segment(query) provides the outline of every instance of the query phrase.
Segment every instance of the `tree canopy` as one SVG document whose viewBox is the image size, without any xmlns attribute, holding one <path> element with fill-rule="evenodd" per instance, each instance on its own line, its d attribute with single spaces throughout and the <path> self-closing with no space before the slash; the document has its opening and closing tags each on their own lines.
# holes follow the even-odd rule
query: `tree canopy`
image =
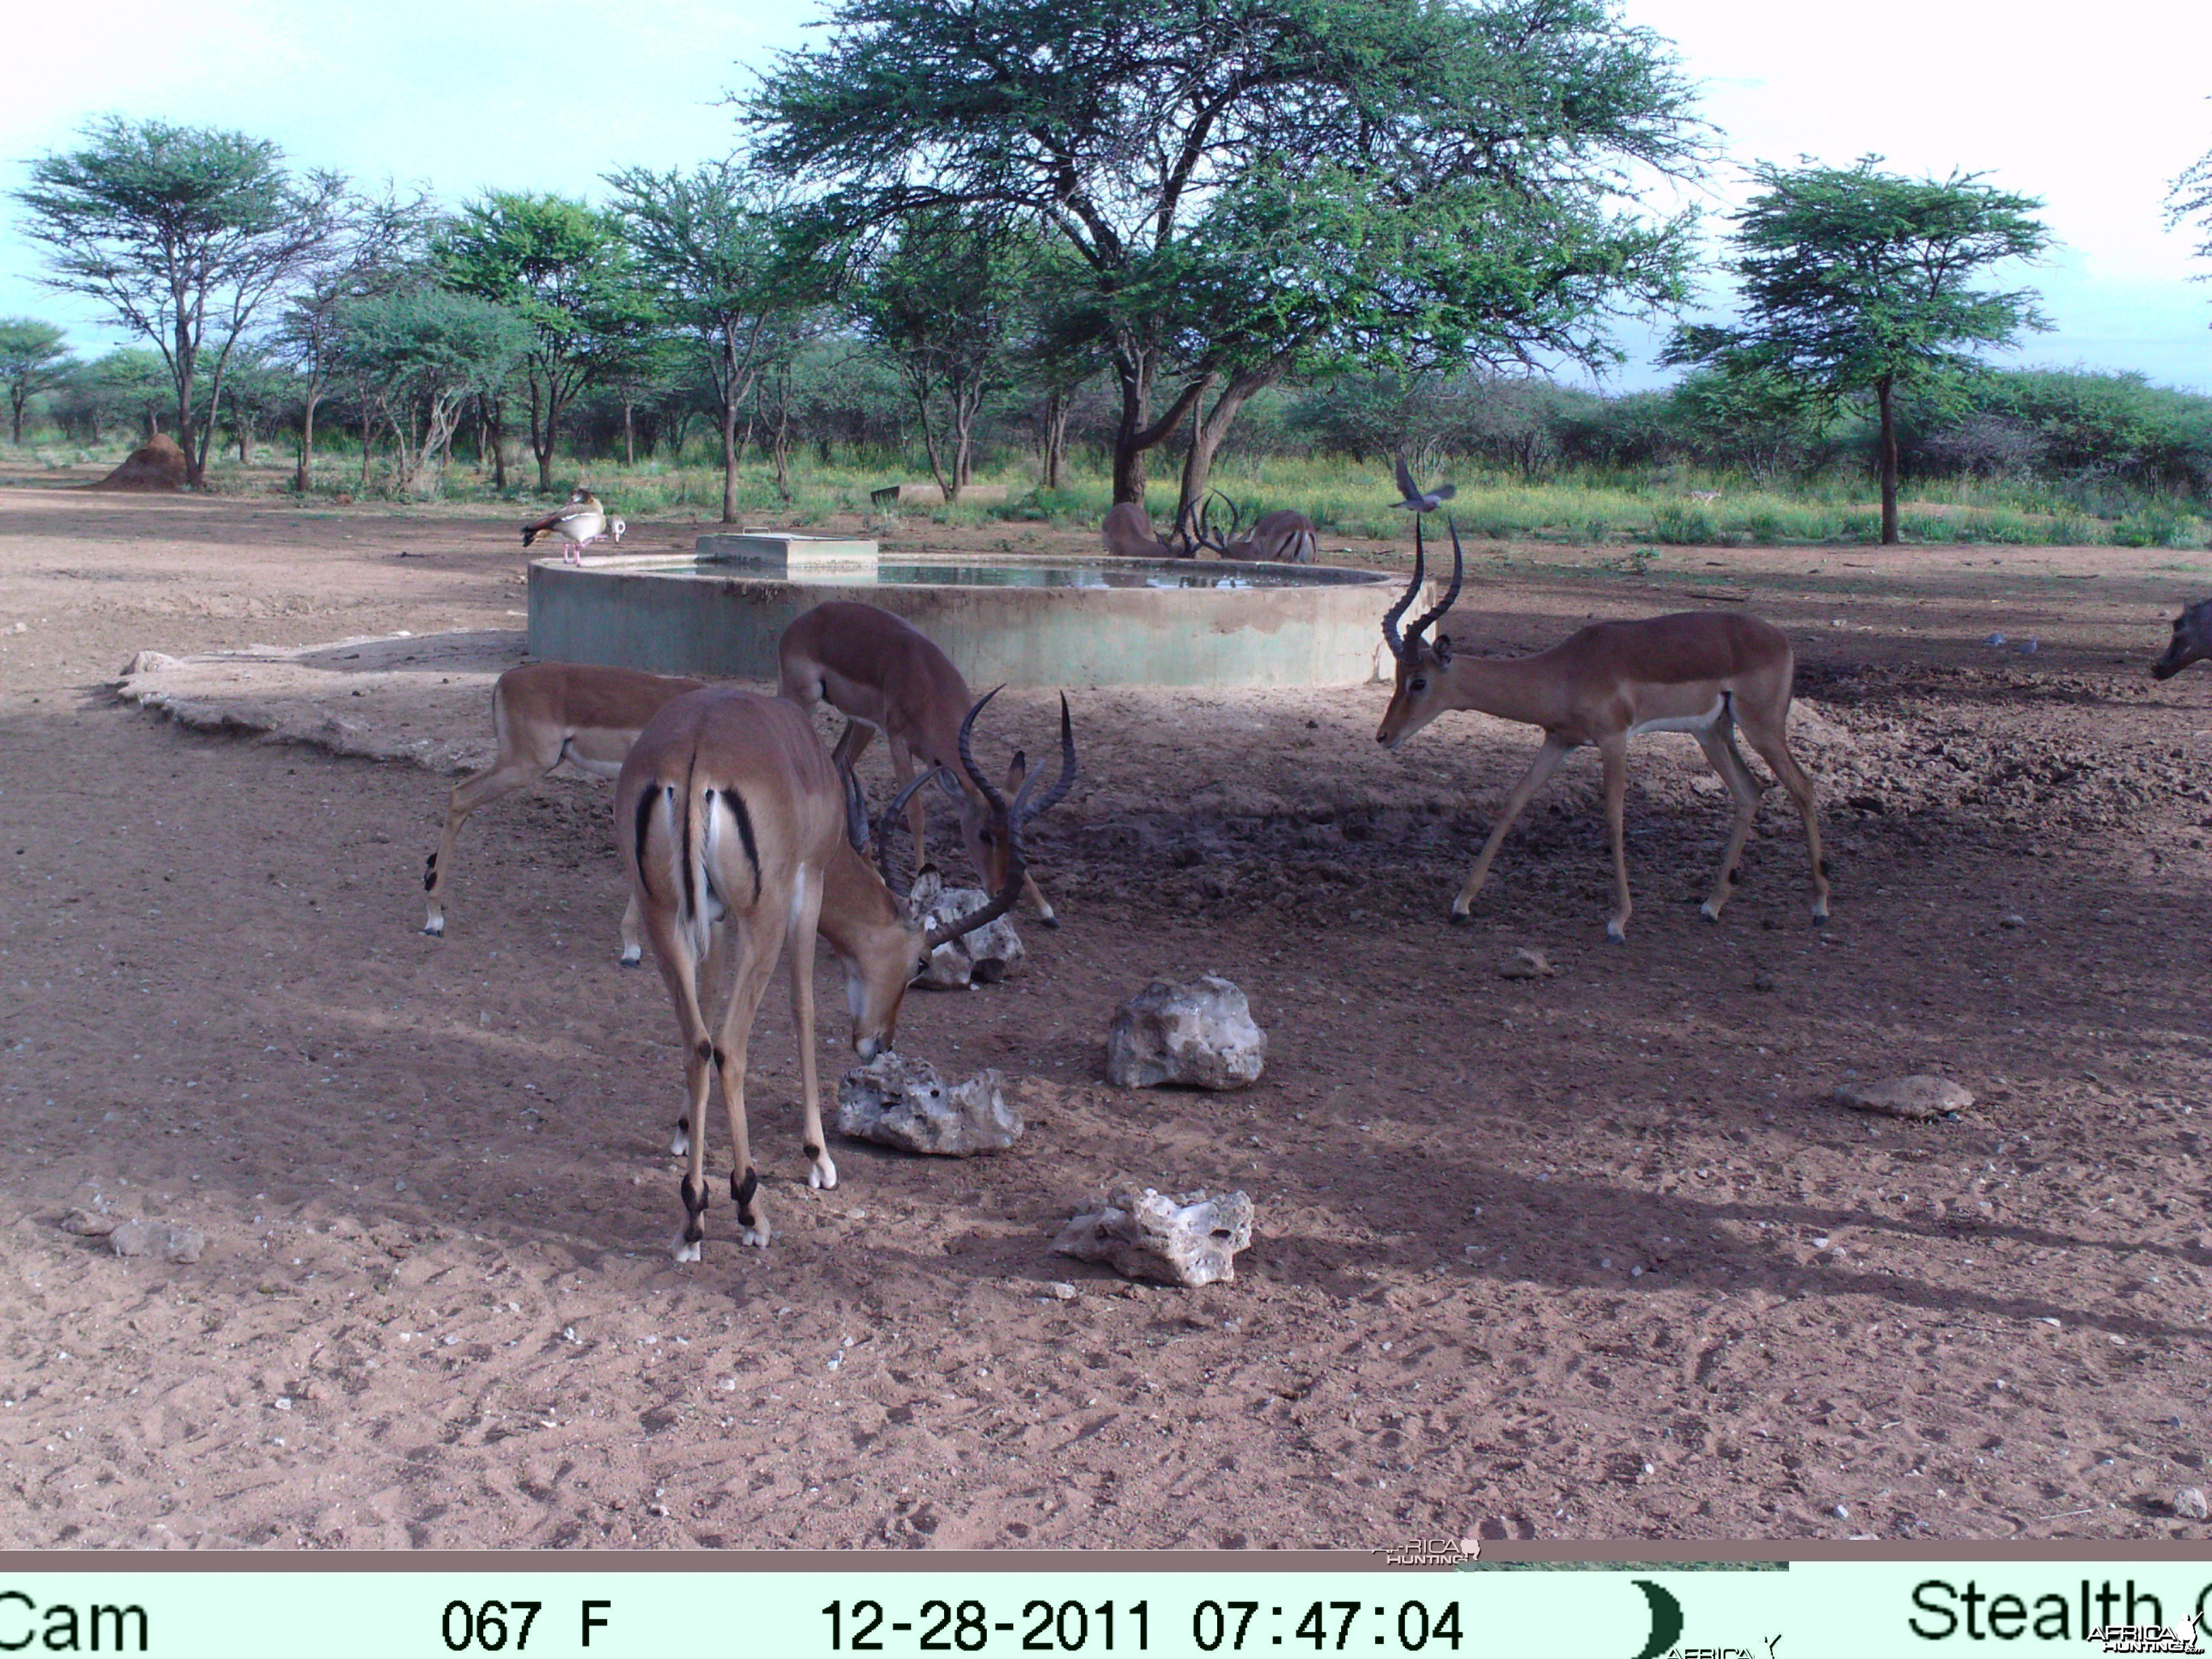
<svg viewBox="0 0 2212 1659">
<path fill-rule="evenodd" d="M 21 445 L 23 413 L 29 398 L 64 383 L 77 365 L 64 344 L 64 333 L 59 327 L 30 318 L 0 318 L 0 385 L 4 385 L 10 407 L 12 422 L 11 442 Z"/>
<path fill-rule="evenodd" d="M 1652 170 L 1683 169 L 1704 153 L 1686 82 L 1667 46 L 1603 0 L 1497 0 L 1486 5 L 1385 0 L 844 0 L 823 48 L 787 54 L 745 106 L 764 167 L 820 187 L 830 218 L 858 233 L 920 210 L 986 207 L 1030 216 L 1075 249 L 1111 349 L 1122 404 L 1115 461 L 1116 499 L 1141 497 L 1145 457 L 1217 386 L 1193 448 L 1199 467 L 1246 398 L 1285 376 L 1338 364 L 1354 353 L 1433 358 L 1607 355 L 1600 319 L 1607 307 L 1669 301 L 1680 292 L 1685 222 L 1649 220 L 1633 199 Z M 1180 382 L 1164 412 L 1153 414 L 1155 386 Z"/>
<path fill-rule="evenodd" d="M 198 485 L 204 473 L 211 418 L 231 354 L 258 312 L 326 242 L 344 194 L 344 180 L 324 172 L 293 179 L 276 144 L 237 132 L 110 116 L 85 129 L 82 149 L 33 161 L 30 185 L 14 197 L 27 211 L 26 232 L 47 250 L 47 287 L 97 301 L 161 351 L 173 382 L 179 441 L 187 456 L 189 482 Z M 203 353 L 214 351 L 204 406 L 197 396 Z"/>
<path fill-rule="evenodd" d="M 539 488 L 549 490 L 562 416 L 591 380 L 600 348 L 623 341 L 639 322 L 642 297 L 628 267 L 628 252 L 613 217 L 580 201 L 554 194 L 494 191 L 465 208 L 436 237 L 432 251 L 447 286 L 515 310 L 532 330 L 532 343 L 522 363 L 530 404 L 532 446 L 539 467 Z"/>
<path fill-rule="evenodd" d="M 1734 217 L 1735 258 L 1729 268 L 1739 283 L 1747 321 L 1740 327 L 1699 325 L 1679 330 L 1662 361 L 1711 363 L 1737 375 L 1768 375 L 1830 402 L 1871 392 L 1881 411 L 1883 543 L 1897 541 L 1898 459 L 1893 394 L 1905 382 L 1972 371 L 1979 365 L 1975 349 L 2010 344 L 2023 329 L 2045 327 L 2031 290 L 1989 290 L 1973 284 L 1993 264 L 2035 258 L 2050 244 L 2050 234 L 2033 216 L 2042 202 L 1984 185 L 1977 173 L 1914 180 L 1880 172 L 1880 156 L 1865 156 L 1850 168 L 1759 165 L 1753 173 L 1761 191 Z"/>
</svg>

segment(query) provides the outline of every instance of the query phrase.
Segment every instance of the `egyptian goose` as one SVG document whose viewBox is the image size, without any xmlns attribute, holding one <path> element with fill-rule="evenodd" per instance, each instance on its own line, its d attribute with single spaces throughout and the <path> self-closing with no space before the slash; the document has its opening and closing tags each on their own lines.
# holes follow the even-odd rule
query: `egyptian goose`
<svg viewBox="0 0 2212 1659">
<path fill-rule="evenodd" d="M 572 491 L 567 504 L 559 510 L 522 528 L 523 546 L 531 547 L 539 534 L 556 534 L 565 539 L 564 562 L 580 562 L 581 550 L 610 532 L 610 521 L 600 501 L 591 491 L 580 488 Z M 615 536 L 619 543 L 619 530 Z"/>
</svg>

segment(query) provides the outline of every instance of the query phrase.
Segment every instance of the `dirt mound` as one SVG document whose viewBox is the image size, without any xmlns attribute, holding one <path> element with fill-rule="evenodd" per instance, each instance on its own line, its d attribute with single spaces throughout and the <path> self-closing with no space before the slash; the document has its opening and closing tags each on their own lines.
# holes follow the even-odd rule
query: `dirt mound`
<svg viewBox="0 0 2212 1659">
<path fill-rule="evenodd" d="M 145 491 L 183 489 L 187 483 L 187 458 L 175 441 L 166 434 L 158 433 L 101 480 L 87 487 L 93 489 Z"/>
</svg>

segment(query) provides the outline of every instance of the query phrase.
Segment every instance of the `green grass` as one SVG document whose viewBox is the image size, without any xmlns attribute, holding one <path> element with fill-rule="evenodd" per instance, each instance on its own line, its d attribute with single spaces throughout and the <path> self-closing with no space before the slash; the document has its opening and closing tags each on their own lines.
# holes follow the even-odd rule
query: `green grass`
<svg viewBox="0 0 2212 1659">
<path fill-rule="evenodd" d="M 1821 476 L 1778 487 L 1676 467 L 1611 472 L 1593 470 L 1540 482 L 1464 465 L 1447 470 L 1460 487 L 1449 509 L 1464 540 L 1718 546 L 1876 544 L 1881 515 L 1871 482 Z M 2040 480 L 1913 480 L 1899 513 L 1905 539 L 1925 544 L 2081 545 L 2202 549 L 2212 530 L 2204 514 L 2166 497 Z M 740 520 L 815 526 L 838 514 L 859 514 L 889 530 L 907 520 L 977 529 L 1004 521 L 1042 522 L 1065 528 L 1097 526 L 1111 504 L 1110 482 L 1097 458 L 1076 463 L 1060 488 L 1042 491 L 1028 459 L 980 468 L 975 481 L 1008 486 L 1005 503 L 905 507 L 894 515 L 877 513 L 869 493 L 886 483 L 927 477 L 925 467 L 890 456 L 842 456 L 824 465 L 810 447 L 793 454 L 787 501 L 764 463 L 747 461 L 735 496 Z M 1387 466 L 1329 458 L 1231 456 L 1217 466 L 1212 484 L 1251 518 L 1276 507 L 1297 507 L 1314 520 L 1323 538 L 1405 541 L 1408 528 Z M 721 477 L 703 445 L 695 444 L 684 461 L 650 459 L 630 469 L 605 459 L 566 459 L 554 471 L 558 492 L 585 482 L 629 517 L 715 517 L 720 512 Z M 539 501 L 534 463 L 526 459 L 501 493 L 466 460 L 448 471 L 446 501 L 526 506 Z M 282 491 L 270 471 L 289 468 L 289 450 L 272 441 L 262 447 L 254 472 L 242 474 L 230 457 L 212 460 L 210 482 L 216 490 Z M 318 450 L 317 495 L 359 495 L 359 450 L 342 434 Z M 1170 456 L 1158 455 L 1146 501 L 1156 525 L 1171 523 L 1180 469 Z M 106 443 L 95 452 L 50 441 L 12 452 L 17 461 L 118 460 L 128 446 Z M 393 499 L 382 459 L 373 464 L 370 499 Z"/>
</svg>

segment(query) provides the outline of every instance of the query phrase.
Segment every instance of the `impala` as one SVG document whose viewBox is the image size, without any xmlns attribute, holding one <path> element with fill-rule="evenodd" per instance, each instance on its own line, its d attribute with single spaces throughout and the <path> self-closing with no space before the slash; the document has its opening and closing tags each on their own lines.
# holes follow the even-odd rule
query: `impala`
<svg viewBox="0 0 2212 1659">
<path fill-rule="evenodd" d="M 1814 786 L 1791 755 L 1784 733 L 1795 670 L 1792 647 L 1781 630 L 1755 617 L 1711 611 L 1680 613 L 1633 622 L 1593 623 L 1535 656 L 1502 660 L 1455 653 L 1448 635 L 1426 642 L 1422 635 L 1449 610 L 1462 587 L 1464 554 L 1453 526 L 1454 574 L 1443 600 L 1399 635 L 1395 624 L 1423 587 L 1425 556 L 1418 518 L 1413 583 L 1382 621 L 1383 634 L 1396 659 L 1395 690 L 1376 736 L 1391 749 L 1443 712 L 1469 708 L 1541 728 L 1545 740 L 1527 771 L 1514 786 L 1451 911 L 1455 921 L 1465 921 L 1506 832 L 1570 751 L 1586 744 L 1600 750 L 1617 904 L 1607 928 L 1609 940 L 1623 944 L 1632 908 L 1622 833 L 1627 738 L 1649 732 L 1677 731 L 1692 734 L 1735 799 L 1735 823 L 1703 916 L 1717 922 L 1738 878 L 1740 854 L 1754 823 L 1761 790 L 1733 741 L 1736 724 L 1790 793 L 1803 823 L 1812 867 L 1814 926 L 1828 917 L 1828 886 L 1819 835 Z"/>
<path fill-rule="evenodd" d="M 637 733 L 660 708 L 676 697 L 701 688 L 703 682 L 620 668 L 550 662 L 522 665 L 502 673 L 493 689 L 493 711 L 498 751 L 492 765 L 451 790 L 446 823 L 438 847 L 426 860 L 423 880 L 428 901 L 424 933 L 441 938 L 445 929 L 444 896 L 460 828 L 475 811 L 536 782 L 565 761 L 591 776 L 616 778 Z M 642 956 L 635 901 L 626 909 L 621 923 L 623 965 L 635 965 Z"/>
<path fill-rule="evenodd" d="M 1022 890 L 1024 823 L 1063 797 L 1077 770 L 1070 719 L 1063 697 L 1061 774 L 1045 800 L 1029 802 L 1041 773 L 1026 779 L 1010 805 L 973 764 L 971 728 L 991 693 L 968 709 L 957 738 L 961 764 L 991 806 L 991 822 L 1007 850 L 1006 873 L 990 902 L 937 928 L 925 930 L 898 890 L 877 833 L 878 867 L 868 863 L 869 827 L 858 781 L 823 747 L 806 714 L 783 699 L 719 686 L 691 693 L 665 705 L 640 733 L 617 781 L 616 824 L 632 888 L 677 1015 L 686 1053 L 687 1109 L 678 1145 L 690 1156 L 681 1191 L 688 1220 L 675 1259 L 698 1261 L 705 1231 L 705 1116 L 711 1081 L 719 1081 L 733 1145 L 730 1186 L 744 1243 L 764 1247 L 770 1231 L 750 1150 L 744 1091 L 750 1030 L 768 979 L 787 944 L 802 1084 L 803 1132 L 811 1187 L 834 1188 L 837 1176 L 821 1128 L 813 1028 L 812 974 L 817 932 L 843 962 L 854 1047 L 864 1063 L 891 1046 L 905 989 L 937 947 L 1003 915 Z M 709 968 L 719 957 L 727 961 L 728 1001 L 718 1028 L 710 1032 L 702 1006 Z M 908 798 L 929 774 L 906 785 Z M 887 829 L 905 799 L 884 815 Z"/>
<path fill-rule="evenodd" d="M 961 761 L 960 732 L 971 694 L 963 677 L 942 650 L 903 618 L 864 603 L 831 600 L 805 612 L 787 627 L 779 641 L 780 694 L 806 711 L 824 702 L 848 720 L 834 751 L 838 764 L 853 769 L 877 732 L 884 733 L 902 787 L 912 778 L 917 758 L 958 811 L 962 841 L 987 890 L 994 890 L 1004 881 L 1009 852 L 992 827 L 990 802 Z M 904 794 L 916 866 L 925 861 L 926 805 L 910 790 Z M 1056 915 L 1032 878 L 1024 876 L 1024 896 L 1046 927 L 1058 927 Z M 1025 762 L 1018 752 L 1004 787 L 1017 792 L 1024 783 Z"/>
<path fill-rule="evenodd" d="M 1262 515 L 1255 523 L 1249 537 L 1238 538 L 1242 512 L 1231 502 L 1231 525 L 1226 532 L 1214 532 L 1207 510 L 1200 507 L 1194 539 L 1224 559 L 1297 563 L 1310 562 L 1317 545 L 1316 526 L 1304 514 L 1291 509 L 1279 509 Z"/>
<path fill-rule="evenodd" d="M 1152 558 L 1191 556 L 1194 550 L 1187 539 L 1178 544 L 1156 534 L 1146 509 L 1139 503 L 1121 502 L 1111 507 L 1104 519 L 1103 538 L 1107 553 L 1118 556 Z"/>
</svg>

